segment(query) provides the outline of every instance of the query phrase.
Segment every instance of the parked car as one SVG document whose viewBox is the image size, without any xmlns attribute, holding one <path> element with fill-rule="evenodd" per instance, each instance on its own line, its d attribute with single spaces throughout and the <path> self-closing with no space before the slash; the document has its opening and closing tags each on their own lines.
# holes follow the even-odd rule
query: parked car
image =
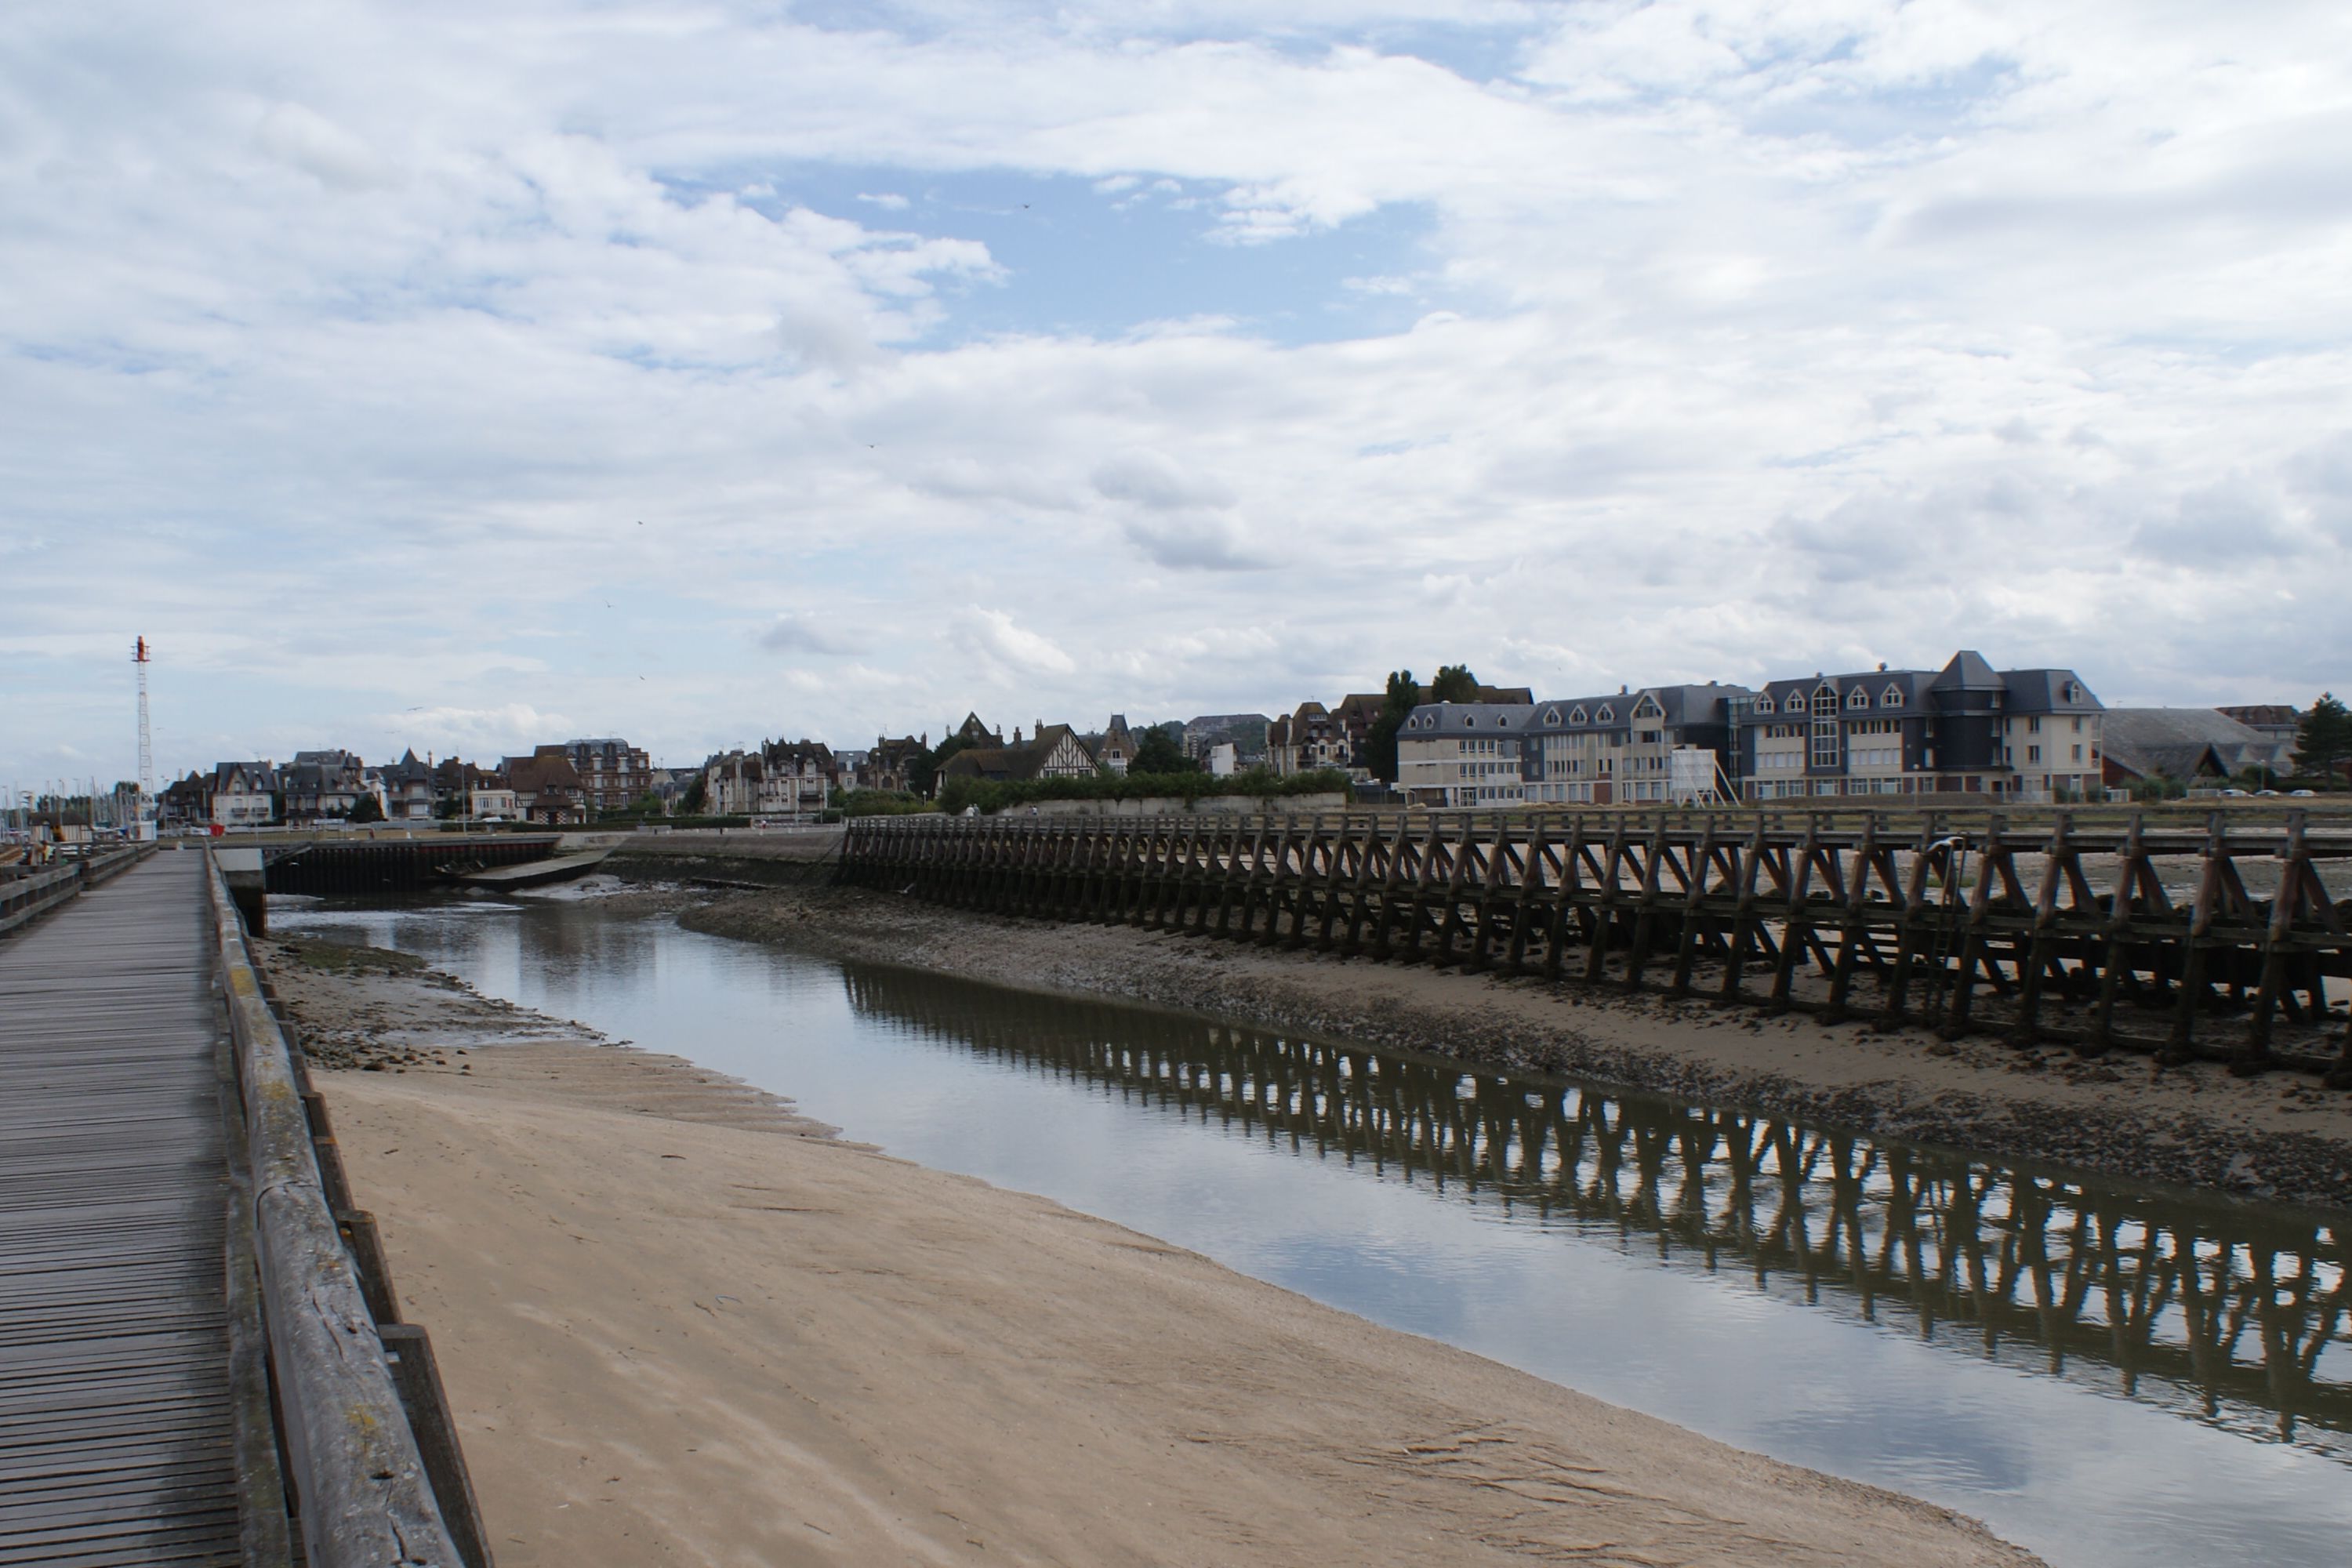
<svg viewBox="0 0 2352 1568">
<path fill-rule="evenodd" d="M 2295 798 L 2312 798 L 2315 796 L 2316 792 L 2309 789 L 2297 789 L 2290 792 L 2291 797 Z"/>
</svg>

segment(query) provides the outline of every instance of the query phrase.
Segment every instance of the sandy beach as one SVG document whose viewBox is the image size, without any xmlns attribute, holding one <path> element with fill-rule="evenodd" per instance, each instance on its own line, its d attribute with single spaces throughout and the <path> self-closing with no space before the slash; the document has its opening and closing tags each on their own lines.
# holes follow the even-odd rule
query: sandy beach
<svg viewBox="0 0 2352 1568">
<path fill-rule="evenodd" d="M 913 1165 L 835 1138 L 776 1099 L 674 1058 L 603 1044 L 575 1026 L 522 1012 L 392 961 L 315 964 L 275 942 L 267 956 L 320 1070 L 354 1189 L 381 1222 L 404 1315 L 430 1328 L 494 1546 L 502 1564 L 1171 1563 L 2026 1564 L 2036 1560 L 1943 1509 L 1747 1454 L 1429 1341 L 1381 1328 L 1050 1202 Z"/>
<path fill-rule="evenodd" d="M 1916 1028 L 1884 1033 L 1866 1021 L 1828 1026 L 1803 1014 L 1777 1018 L 1685 1000 L 1316 954 L 1128 927 L 1058 923 L 957 910 L 869 890 L 814 885 L 727 892 L 686 902 L 678 916 L 689 928 L 851 960 L 897 964 L 1041 990 L 1126 998 L 1523 1070 L 1528 1068 L 2013 1159 L 2334 1208 L 2352 1208 L 2352 1097 L 2295 1072 L 2238 1079 L 2212 1062 L 2161 1070 L 2147 1058 L 2119 1054 L 2089 1061 L 2057 1045 L 2022 1050 L 1986 1034 L 1948 1043 Z"/>
</svg>

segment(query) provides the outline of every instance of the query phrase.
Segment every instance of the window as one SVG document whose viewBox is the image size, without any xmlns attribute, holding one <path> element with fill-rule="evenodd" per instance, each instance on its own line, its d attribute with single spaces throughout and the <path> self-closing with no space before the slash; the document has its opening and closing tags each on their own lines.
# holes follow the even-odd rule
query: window
<svg viewBox="0 0 2352 1568">
<path fill-rule="evenodd" d="M 1557 709 L 1547 710 L 1543 722 L 1549 726 L 1559 726 L 1561 721 L 1561 716 Z"/>
<path fill-rule="evenodd" d="M 2041 730 L 2041 719 L 2037 716 L 2028 717 L 2027 723 L 2027 729 L 2029 733 L 2039 733 Z"/>
<path fill-rule="evenodd" d="M 2072 721 L 2072 728 L 2074 731 L 2079 733 L 2083 726 L 2083 721 L 2080 716 L 2075 716 Z"/>
<path fill-rule="evenodd" d="M 1890 684 L 1882 694 L 1880 706 L 1891 709 L 1903 707 L 1903 694 L 1898 687 Z"/>
<path fill-rule="evenodd" d="M 1850 709 L 1862 710 L 1868 708 L 1869 700 L 1866 691 L 1860 688 L 1856 688 L 1847 697 L 1847 705 Z"/>
<path fill-rule="evenodd" d="M 1587 724 L 1589 721 L 1586 710 L 1580 706 L 1571 712 L 1569 722 L 1573 725 L 1580 726 Z"/>
<path fill-rule="evenodd" d="M 1771 714 L 1774 710 L 1774 701 L 1768 693 L 1758 698 L 1755 706 L 1755 711 L 1761 714 Z"/>
<path fill-rule="evenodd" d="M 2034 744 L 2028 747 L 2028 759 L 2030 763 L 2039 763 L 2042 759 L 2042 749 L 2040 745 Z"/>
<path fill-rule="evenodd" d="M 1608 723 L 1613 721 L 1613 709 L 1610 706 L 1604 704 L 1598 711 L 1597 717 L 1600 722 Z"/>
<path fill-rule="evenodd" d="M 2084 760 L 2084 747 L 2078 743 L 2072 747 L 2072 760 L 2078 764 Z"/>
</svg>

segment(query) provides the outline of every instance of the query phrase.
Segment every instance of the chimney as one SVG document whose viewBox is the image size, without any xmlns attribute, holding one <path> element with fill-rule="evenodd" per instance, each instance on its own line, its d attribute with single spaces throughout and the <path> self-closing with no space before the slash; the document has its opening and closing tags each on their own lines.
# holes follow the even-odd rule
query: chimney
<svg viewBox="0 0 2352 1568">
<path fill-rule="evenodd" d="M 1042 732 L 1045 727 L 1041 718 L 1034 721 L 1033 732 L 1035 736 L 1042 737 Z"/>
<path fill-rule="evenodd" d="M 1024 743 L 1023 735 L 1020 727 L 1016 726 L 1013 737 L 1013 744 L 1017 747 Z"/>
</svg>

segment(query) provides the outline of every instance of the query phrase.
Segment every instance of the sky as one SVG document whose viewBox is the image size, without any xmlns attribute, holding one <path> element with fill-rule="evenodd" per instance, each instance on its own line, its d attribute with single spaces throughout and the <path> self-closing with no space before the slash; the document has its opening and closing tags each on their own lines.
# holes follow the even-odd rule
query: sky
<svg viewBox="0 0 2352 1568">
<path fill-rule="evenodd" d="M 0 64 L 0 782 L 134 774 L 133 637 L 149 639 L 158 781 L 199 765 L 325 746 L 486 758 L 572 736 L 625 735 L 670 763 L 766 738 L 940 734 L 972 708 L 999 726 L 1284 710 L 1454 661 L 1543 695 L 1942 662 L 1970 647 L 2000 667 L 2071 666 L 2110 704 L 2296 701 L 2352 684 L 2352 8 L 2255 0 L 1758 0 L 1749 4 L 1151 0 L 1013 4 L 92 4 L 15 14 Z"/>
</svg>

